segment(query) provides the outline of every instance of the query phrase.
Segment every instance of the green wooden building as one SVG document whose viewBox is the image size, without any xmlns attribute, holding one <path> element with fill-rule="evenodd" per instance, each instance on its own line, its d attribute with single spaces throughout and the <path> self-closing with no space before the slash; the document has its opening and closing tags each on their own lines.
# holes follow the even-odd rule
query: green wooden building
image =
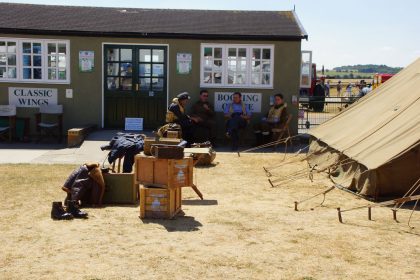
<svg viewBox="0 0 420 280">
<path fill-rule="evenodd" d="M 245 93 L 244 100 L 254 112 L 252 121 L 257 121 L 269 108 L 271 95 L 279 92 L 283 93 L 293 115 L 292 130 L 297 131 L 297 106 L 292 105 L 292 96 L 298 96 L 300 84 L 301 54 L 301 40 L 308 38 L 294 11 L 227 11 L 205 10 L 135 9 L 17 4 L 0 3 L 0 104 L 18 104 L 17 116 L 33 118 L 40 104 L 64 104 L 64 129 L 92 123 L 103 128 L 122 129 L 127 117 L 143 117 L 145 129 L 155 129 L 163 123 L 167 105 L 179 92 L 188 91 L 193 101 L 197 100 L 200 89 L 207 89 L 217 111 L 221 111 L 234 91 Z M 222 113 L 218 113 L 220 124 L 219 130 L 223 130 Z M 35 124 L 33 120 L 30 125 L 33 132 Z"/>
</svg>

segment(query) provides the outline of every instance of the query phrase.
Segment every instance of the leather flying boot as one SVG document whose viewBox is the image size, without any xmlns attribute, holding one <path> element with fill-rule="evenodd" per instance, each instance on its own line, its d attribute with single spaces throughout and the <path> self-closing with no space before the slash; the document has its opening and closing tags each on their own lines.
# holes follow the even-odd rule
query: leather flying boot
<svg viewBox="0 0 420 280">
<path fill-rule="evenodd" d="M 88 217 L 88 213 L 85 212 L 80 210 L 79 208 L 78 201 L 74 200 L 70 200 L 68 201 L 67 212 L 70 213 L 76 218 L 86 218 Z"/>
<path fill-rule="evenodd" d="M 54 220 L 69 220 L 73 219 L 73 215 L 69 213 L 66 213 L 66 212 L 63 207 L 61 200 L 60 202 L 54 202 L 52 203 L 51 218 Z"/>
</svg>

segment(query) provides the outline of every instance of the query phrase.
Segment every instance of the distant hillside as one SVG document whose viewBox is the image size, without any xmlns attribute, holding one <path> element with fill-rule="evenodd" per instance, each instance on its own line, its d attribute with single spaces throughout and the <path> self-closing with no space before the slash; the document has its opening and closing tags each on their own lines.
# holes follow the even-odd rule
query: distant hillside
<svg viewBox="0 0 420 280">
<path fill-rule="evenodd" d="M 352 73 L 350 72 L 357 73 L 382 73 L 395 74 L 399 72 L 402 68 L 403 67 L 390 67 L 386 65 L 379 65 L 368 64 L 364 65 L 356 65 L 350 66 L 352 65 L 337 67 L 333 68 L 334 71 L 339 72 L 345 72 Z"/>
</svg>

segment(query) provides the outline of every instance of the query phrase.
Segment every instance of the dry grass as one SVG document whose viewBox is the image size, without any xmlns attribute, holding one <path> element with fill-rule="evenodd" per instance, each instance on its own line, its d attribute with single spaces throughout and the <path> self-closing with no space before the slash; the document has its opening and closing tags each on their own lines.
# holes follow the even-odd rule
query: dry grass
<svg viewBox="0 0 420 280">
<path fill-rule="evenodd" d="M 261 166 L 278 162 L 281 156 L 277 154 L 247 154 L 239 158 L 234 154 L 218 154 L 216 161 L 220 162 L 216 167 L 196 169 L 198 185 L 206 200 L 201 203 L 190 189 L 184 189 L 184 210 L 187 216 L 172 220 L 139 220 L 137 206 L 108 207 L 101 209 L 88 209 L 90 220 L 52 221 L 49 216 L 51 201 L 63 199 L 64 195 L 59 187 L 75 166 L 21 165 L 0 165 L 0 199 L 0 279 L 207 279 L 370 279 L 419 279 L 420 255 L 420 230 L 419 213 L 415 213 L 413 224 L 417 228 L 410 230 L 405 223 L 410 210 L 402 210 L 399 214 L 400 224 L 393 222 L 390 209 L 373 209 L 374 221 L 368 221 L 366 210 L 343 213 L 345 224 L 338 224 L 335 207 L 349 208 L 367 203 L 347 193 L 335 190 L 328 195 L 323 207 L 317 207 L 321 198 L 302 204 L 299 212 L 293 211 L 293 201 L 310 196 L 326 188 L 329 182 L 319 176 L 316 184 L 304 179 L 299 179 L 276 188 L 270 188 Z M 277 173 L 285 174 L 304 168 L 305 164 L 293 164 L 281 169 Z"/>
</svg>

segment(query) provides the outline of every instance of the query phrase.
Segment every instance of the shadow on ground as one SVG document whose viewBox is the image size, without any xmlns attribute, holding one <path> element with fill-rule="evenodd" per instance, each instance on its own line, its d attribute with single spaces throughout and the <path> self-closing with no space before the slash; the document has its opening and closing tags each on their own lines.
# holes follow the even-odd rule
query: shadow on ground
<svg viewBox="0 0 420 280">
<path fill-rule="evenodd" d="M 157 219 L 139 219 L 145 224 L 157 224 L 161 225 L 169 232 L 187 232 L 198 231 L 201 226 L 202 228 L 202 224 L 193 217 L 189 216 L 180 216 L 175 219 L 171 220 Z"/>
</svg>

